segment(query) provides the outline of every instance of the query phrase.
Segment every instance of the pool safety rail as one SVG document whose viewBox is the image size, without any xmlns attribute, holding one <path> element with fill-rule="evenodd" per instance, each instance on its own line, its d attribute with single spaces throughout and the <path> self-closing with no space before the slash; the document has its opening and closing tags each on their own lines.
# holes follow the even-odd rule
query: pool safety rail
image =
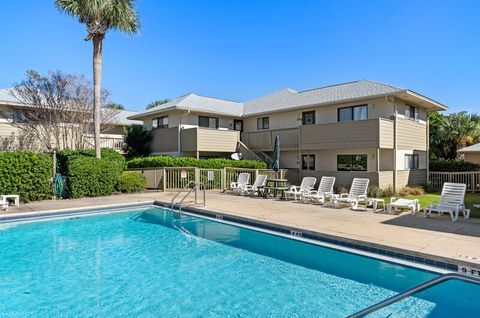
<svg viewBox="0 0 480 318">
<path fill-rule="evenodd" d="M 480 285 L 480 279 L 475 277 L 465 275 L 456 273 L 448 273 L 428 281 L 427 281 L 408 290 L 399 294 L 386 299 L 367 308 L 353 314 L 346 318 L 358 318 L 367 316 L 367 315 L 386 307 L 392 304 L 414 295 L 420 292 L 431 288 L 444 282 L 451 280 L 459 280 L 467 282 L 478 285 Z"/>
<path fill-rule="evenodd" d="M 185 193 L 185 194 L 180 201 L 179 204 L 178 209 L 180 213 L 182 210 L 182 206 L 186 198 L 193 192 L 194 192 L 195 198 L 195 205 L 198 205 L 198 192 L 199 190 L 203 190 L 203 206 L 207 205 L 206 204 L 206 200 L 205 185 L 201 182 L 189 181 L 183 188 L 178 191 L 172 199 L 171 201 L 170 208 L 173 209 L 175 202 L 175 200 L 180 194 Z M 186 189 L 190 189 L 186 193 L 185 192 Z"/>
</svg>

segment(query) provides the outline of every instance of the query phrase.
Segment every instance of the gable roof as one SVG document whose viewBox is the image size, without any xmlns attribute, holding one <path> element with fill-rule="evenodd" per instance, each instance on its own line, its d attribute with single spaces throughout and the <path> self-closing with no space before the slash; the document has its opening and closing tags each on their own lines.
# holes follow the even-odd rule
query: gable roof
<svg viewBox="0 0 480 318">
<path fill-rule="evenodd" d="M 458 150 L 457 152 L 463 153 L 470 152 L 480 152 L 480 143 L 479 143 L 472 145 L 468 147 L 463 148 Z"/>
<path fill-rule="evenodd" d="M 167 103 L 152 108 L 130 118 L 139 119 L 146 116 L 175 109 L 194 110 L 194 111 L 220 114 L 236 117 L 239 116 L 251 116 L 274 112 L 278 112 L 315 106 L 327 105 L 364 99 L 388 96 L 394 96 L 419 105 L 430 111 L 447 110 L 447 106 L 407 89 L 402 88 L 391 85 L 369 80 L 358 80 L 319 88 L 302 91 L 296 91 L 290 88 L 286 88 L 264 96 L 242 103 L 225 100 L 211 97 L 207 97 L 194 94 L 187 94 Z"/>
</svg>

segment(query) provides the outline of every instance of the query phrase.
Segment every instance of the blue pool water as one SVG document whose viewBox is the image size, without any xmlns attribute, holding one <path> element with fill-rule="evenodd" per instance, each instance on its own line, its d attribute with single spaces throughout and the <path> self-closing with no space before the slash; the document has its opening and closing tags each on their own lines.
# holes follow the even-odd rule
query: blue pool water
<svg viewBox="0 0 480 318">
<path fill-rule="evenodd" d="M 406 289 L 437 276 L 433 273 L 238 227 L 190 216 L 174 218 L 169 210 L 153 207 L 145 207 L 125 212 L 27 223 L 9 223 L 0 225 L 0 316 L 15 317 L 204 317 L 344 317 Z M 386 309 L 395 313 L 394 317 L 428 317 L 438 316 L 436 299 L 413 297 Z"/>
</svg>

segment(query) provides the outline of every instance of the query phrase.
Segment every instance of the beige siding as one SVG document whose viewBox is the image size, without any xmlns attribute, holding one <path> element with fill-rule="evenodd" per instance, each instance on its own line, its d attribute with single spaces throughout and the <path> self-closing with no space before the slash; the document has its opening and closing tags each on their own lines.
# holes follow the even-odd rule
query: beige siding
<svg viewBox="0 0 480 318">
<path fill-rule="evenodd" d="M 394 147 L 394 122 L 390 120 L 387 120 L 383 119 L 379 121 L 379 139 L 380 137 L 379 146 L 380 148 L 393 149 Z"/>
<path fill-rule="evenodd" d="M 478 164 L 480 164 L 480 153 L 464 153 L 464 160 L 470 162 Z"/>
<path fill-rule="evenodd" d="M 404 170 L 402 171 L 397 171 L 397 188 L 399 189 L 404 186 L 409 185 L 417 185 L 426 184 L 427 182 L 427 171 L 425 170 Z"/>
<path fill-rule="evenodd" d="M 172 128 L 166 128 L 154 129 L 152 130 L 153 138 L 151 144 L 151 152 L 155 153 L 164 152 L 168 152 L 177 151 L 178 143 L 178 130 L 177 126 Z"/>
<path fill-rule="evenodd" d="M 372 120 L 355 121 L 347 122 L 342 122 L 331 124 L 308 125 L 300 127 L 300 141 L 302 149 L 308 149 L 312 150 L 319 149 L 357 148 L 365 148 L 378 147 L 379 141 L 379 119 L 374 119 Z"/>
<path fill-rule="evenodd" d="M 427 129 L 426 125 L 414 121 L 402 119 L 397 119 L 397 149 L 405 149 L 426 150 L 427 148 L 426 137 L 427 139 Z"/>
<path fill-rule="evenodd" d="M 198 147 L 197 129 L 195 128 L 192 128 L 188 129 L 182 129 L 181 132 L 181 150 L 185 152 L 188 151 L 197 151 Z"/>
<path fill-rule="evenodd" d="M 249 132 L 243 134 L 243 141 L 246 145 L 252 149 L 266 151 L 272 151 L 274 146 L 274 141 L 276 136 L 279 136 L 280 142 L 280 148 L 284 150 L 293 150 L 298 149 L 299 145 L 298 140 L 298 128 L 292 128 L 290 129 L 268 130 L 265 131 Z"/>
<path fill-rule="evenodd" d="M 380 171 L 378 175 L 378 186 L 381 188 L 385 188 L 389 186 L 393 186 L 394 180 L 393 175 L 394 177 L 394 172 L 392 171 Z"/>
<path fill-rule="evenodd" d="M 11 136 L 13 132 L 14 133 L 16 134 L 20 132 L 20 129 L 11 125 L 12 124 L 4 123 L 0 123 L 0 137 L 2 137 Z"/>
<path fill-rule="evenodd" d="M 312 176 L 317 178 L 317 185 L 322 176 L 331 176 L 336 177 L 335 187 L 350 187 L 354 177 L 355 178 L 368 178 L 370 181 L 369 185 L 378 185 L 378 173 L 374 172 L 356 172 L 334 171 L 314 171 L 300 170 L 300 177 Z"/>
<path fill-rule="evenodd" d="M 240 137 L 239 131 L 227 130 L 205 129 L 199 128 L 194 130 L 197 130 L 198 151 L 213 152 L 235 152 L 237 147 L 237 142 Z"/>
</svg>

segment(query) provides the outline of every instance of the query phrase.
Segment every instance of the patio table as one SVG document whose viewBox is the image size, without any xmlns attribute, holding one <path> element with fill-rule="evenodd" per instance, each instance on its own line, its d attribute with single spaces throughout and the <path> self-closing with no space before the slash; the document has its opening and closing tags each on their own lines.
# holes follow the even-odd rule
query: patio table
<svg viewBox="0 0 480 318">
<path fill-rule="evenodd" d="M 264 198 L 267 198 L 271 193 L 273 190 L 273 197 L 277 197 L 279 191 L 280 193 L 280 199 L 284 198 L 284 192 L 290 188 L 287 185 L 288 180 L 286 179 L 268 179 L 266 184 L 267 184 L 264 189 Z M 268 184 L 273 184 L 274 185 L 270 185 Z"/>
</svg>

